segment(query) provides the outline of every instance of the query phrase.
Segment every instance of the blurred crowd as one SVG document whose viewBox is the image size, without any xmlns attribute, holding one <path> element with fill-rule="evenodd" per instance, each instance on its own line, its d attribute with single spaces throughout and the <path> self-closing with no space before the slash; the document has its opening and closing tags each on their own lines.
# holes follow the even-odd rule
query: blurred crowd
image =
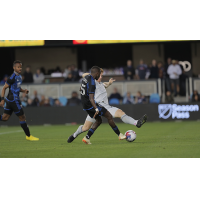
<svg viewBox="0 0 200 200">
<path fill-rule="evenodd" d="M 118 67 L 114 69 L 104 69 L 104 75 L 120 75 L 124 76 L 124 79 L 128 81 L 131 80 L 141 80 L 154 79 L 161 78 L 162 84 L 165 83 L 164 87 L 165 87 L 166 94 L 170 94 L 174 97 L 179 96 L 177 95 L 185 96 L 186 92 L 185 83 L 187 78 L 188 78 L 178 60 L 173 60 L 169 57 L 165 63 L 152 59 L 152 62 L 147 65 L 142 58 L 139 62 L 138 65 L 134 67 L 131 60 L 127 60 L 126 66 L 122 67 Z M 46 71 L 44 67 L 38 68 L 33 74 L 31 71 L 31 66 L 27 66 L 24 73 L 22 75 L 23 83 L 35 83 L 40 84 L 45 82 L 45 75 L 51 75 L 51 77 L 64 77 L 64 81 L 68 83 L 70 82 L 81 81 L 83 72 L 79 70 L 75 64 L 68 65 L 63 72 L 58 65 L 55 69 L 50 69 Z M 0 84 L 4 84 L 7 80 L 8 76 L 6 74 Z"/>
<path fill-rule="evenodd" d="M 33 96 L 26 95 L 25 93 L 22 93 L 22 95 L 20 99 L 23 107 L 53 107 L 70 106 L 74 106 L 81 105 L 81 101 L 78 97 L 78 93 L 75 91 L 72 92 L 71 98 L 67 99 L 66 97 L 60 97 L 55 99 L 51 97 L 48 97 L 48 98 L 43 95 L 39 95 L 36 90 L 34 92 Z"/>
<path fill-rule="evenodd" d="M 72 92 L 71 97 L 72 98 L 60 97 L 55 99 L 51 97 L 47 98 L 43 95 L 39 95 L 35 90 L 33 96 L 25 95 L 25 93 L 22 94 L 21 98 L 22 106 L 25 107 L 51 107 L 72 106 L 76 106 L 81 105 L 81 101 L 79 97 L 79 93 L 75 91 Z M 109 100 L 109 104 L 113 105 L 124 104 L 139 104 L 156 103 L 160 103 L 161 101 L 159 95 L 153 94 L 149 96 L 146 96 L 141 93 L 141 91 L 138 91 L 136 95 L 134 96 L 129 92 L 128 92 L 123 95 L 119 93 L 117 88 L 114 88 L 113 91 L 108 98 Z M 200 94 L 195 90 L 191 96 L 190 99 L 191 102 L 200 102 Z M 167 90 L 165 99 L 165 103 L 174 103 L 174 97 L 169 90 L 168 92 Z"/>
</svg>

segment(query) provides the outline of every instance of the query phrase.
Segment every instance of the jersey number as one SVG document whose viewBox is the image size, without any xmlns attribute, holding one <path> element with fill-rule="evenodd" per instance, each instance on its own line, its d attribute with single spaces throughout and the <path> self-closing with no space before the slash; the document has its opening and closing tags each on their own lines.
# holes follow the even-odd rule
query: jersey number
<svg viewBox="0 0 200 200">
<path fill-rule="evenodd" d="M 82 84 L 81 87 L 81 93 L 80 91 L 81 95 L 85 95 L 85 89 L 86 85 Z"/>
</svg>

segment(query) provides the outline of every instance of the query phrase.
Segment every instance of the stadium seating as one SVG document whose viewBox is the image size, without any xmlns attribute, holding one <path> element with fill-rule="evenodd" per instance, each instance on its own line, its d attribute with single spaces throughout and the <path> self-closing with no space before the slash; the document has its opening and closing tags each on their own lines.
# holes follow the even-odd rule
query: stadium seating
<svg viewBox="0 0 200 200">
<path fill-rule="evenodd" d="M 160 96 L 156 93 L 154 93 L 150 95 L 149 103 L 160 103 Z"/>
<path fill-rule="evenodd" d="M 113 104 L 118 105 L 120 103 L 118 99 L 114 98 L 113 98 L 109 100 L 109 104 L 112 105 Z"/>
<path fill-rule="evenodd" d="M 59 99 L 60 103 L 64 106 L 66 106 L 67 102 L 68 101 L 66 97 L 63 96 L 59 97 Z"/>
</svg>

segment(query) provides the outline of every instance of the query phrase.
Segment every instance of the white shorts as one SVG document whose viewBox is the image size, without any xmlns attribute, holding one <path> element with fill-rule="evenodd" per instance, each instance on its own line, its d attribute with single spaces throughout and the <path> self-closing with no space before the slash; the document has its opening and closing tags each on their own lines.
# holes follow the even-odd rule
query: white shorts
<svg viewBox="0 0 200 200">
<path fill-rule="evenodd" d="M 102 103 L 97 103 L 99 104 L 106 108 L 110 113 L 114 119 L 116 117 L 114 117 L 117 110 L 119 110 L 119 108 L 108 105 L 110 104 Z M 89 121 L 93 123 L 96 121 L 93 117 L 92 119 L 88 114 L 86 120 L 87 121 Z"/>
</svg>

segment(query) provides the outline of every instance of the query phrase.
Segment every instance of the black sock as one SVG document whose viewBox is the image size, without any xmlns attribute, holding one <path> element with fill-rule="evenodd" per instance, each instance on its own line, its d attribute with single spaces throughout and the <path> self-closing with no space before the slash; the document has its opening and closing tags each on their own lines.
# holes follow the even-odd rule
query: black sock
<svg viewBox="0 0 200 200">
<path fill-rule="evenodd" d="M 30 136 L 30 132 L 28 127 L 26 121 L 20 121 L 21 126 L 24 131 L 27 137 L 28 136 L 29 137 Z"/>
<path fill-rule="evenodd" d="M 94 131 L 93 129 L 89 129 L 89 130 L 86 136 L 87 139 L 91 139 L 89 138 L 93 135 Z"/>
<path fill-rule="evenodd" d="M 117 126 L 113 128 L 112 128 L 117 135 L 119 136 L 120 132 Z"/>
<path fill-rule="evenodd" d="M 2 121 L 2 115 L 0 115 L 0 121 Z"/>
</svg>

